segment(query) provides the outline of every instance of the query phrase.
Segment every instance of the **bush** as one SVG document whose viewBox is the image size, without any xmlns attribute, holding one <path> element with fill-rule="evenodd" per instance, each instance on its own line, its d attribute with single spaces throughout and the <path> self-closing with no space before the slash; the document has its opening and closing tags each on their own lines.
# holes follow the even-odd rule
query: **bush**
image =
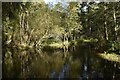
<svg viewBox="0 0 120 80">
<path fill-rule="evenodd" d="M 109 53 L 113 52 L 119 54 L 120 54 L 120 42 L 115 41 L 111 41 L 107 43 L 108 51 Z"/>
</svg>

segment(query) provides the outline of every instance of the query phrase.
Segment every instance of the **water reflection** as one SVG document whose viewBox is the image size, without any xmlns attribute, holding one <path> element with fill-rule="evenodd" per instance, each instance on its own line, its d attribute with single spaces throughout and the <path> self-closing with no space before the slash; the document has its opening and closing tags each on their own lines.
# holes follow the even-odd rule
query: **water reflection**
<svg viewBox="0 0 120 80">
<path fill-rule="evenodd" d="M 87 46 L 77 46 L 75 50 L 76 51 L 72 51 L 68 52 L 69 51 L 64 52 L 60 50 L 57 50 L 53 52 L 40 51 L 30 50 L 23 51 L 13 50 L 6 49 L 6 54 L 4 60 L 3 67 L 4 65 L 3 72 L 3 78 L 26 78 L 58 78 L 58 80 L 60 80 L 64 78 L 77 78 L 81 80 L 88 79 L 104 79 L 102 78 L 106 79 L 110 78 L 111 79 L 119 79 L 120 73 L 120 69 L 119 71 L 120 64 L 118 63 L 108 61 L 101 58 L 94 53 L 91 49 L 89 45 L 85 45 Z"/>
</svg>

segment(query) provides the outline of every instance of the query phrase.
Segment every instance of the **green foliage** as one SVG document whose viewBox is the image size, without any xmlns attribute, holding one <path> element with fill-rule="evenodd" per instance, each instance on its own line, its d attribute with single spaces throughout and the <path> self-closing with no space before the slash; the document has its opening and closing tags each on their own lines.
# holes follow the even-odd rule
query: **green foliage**
<svg viewBox="0 0 120 80">
<path fill-rule="evenodd" d="M 45 39 L 43 42 L 43 44 L 47 44 L 48 45 L 53 43 L 57 43 L 58 41 L 56 39 L 52 38 L 47 38 L 49 39 Z"/>
<path fill-rule="evenodd" d="M 113 52 L 119 54 L 120 54 L 120 42 L 112 41 L 110 41 L 107 46 L 108 46 L 108 52 Z"/>
<path fill-rule="evenodd" d="M 3 5 L 3 27 L 4 25 L 3 34 L 4 38 L 3 41 L 5 45 L 18 46 L 24 45 L 27 46 L 34 46 L 39 47 L 40 44 L 45 45 L 59 42 L 64 41 L 64 42 L 68 40 L 73 45 L 74 45 L 78 42 L 79 44 L 79 39 L 82 39 L 83 42 L 98 42 L 98 43 L 100 47 L 105 46 L 106 46 L 108 40 L 109 41 L 115 41 L 120 39 L 119 34 L 119 16 L 119 12 L 120 12 L 117 7 L 120 7 L 118 3 L 89 3 L 89 5 L 85 3 L 78 3 L 76 2 L 66 3 L 69 4 L 67 7 L 63 7 L 61 3 L 56 4 L 53 8 L 49 7 L 49 4 L 41 3 L 29 3 L 25 2 L 19 3 L 14 3 L 10 2 L 6 4 L 4 2 Z M 108 46 L 110 50 L 115 50 L 119 48 L 116 45 L 119 43 L 110 43 L 112 42 L 108 43 L 113 46 L 111 47 Z M 51 38 L 50 38 L 49 35 L 51 35 L 56 36 Z M 86 11 L 82 8 L 86 7 L 87 5 Z"/>
</svg>

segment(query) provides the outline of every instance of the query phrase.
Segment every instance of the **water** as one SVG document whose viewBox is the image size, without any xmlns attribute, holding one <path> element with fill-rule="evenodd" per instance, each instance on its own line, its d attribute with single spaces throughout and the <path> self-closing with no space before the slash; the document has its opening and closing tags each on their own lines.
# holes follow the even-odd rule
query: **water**
<svg viewBox="0 0 120 80">
<path fill-rule="evenodd" d="M 90 45 L 89 44 L 85 44 L 85 45 L 75 47 L 75 50 L 73 51 L 64 51 L 60 50 L 50 51 L 41 51 L 31 50 L 21 51 L 13 49 L 6 49 L 6 53 L 9 53 L 9 55 L 7 55 L 3 64 L 3 78 L 25 78 L 23 79 L 30 78 L 54 78 L 57 80 L 61 80 L 69 78 L 76 78 L 79 80 L 86 80 L 91 79 L 95 80 L 108 79 L 116 80 L 117 79 L 119 80 L 120 78 L 120 64 L 115 62 L 111 62 L 103 59 L 100 57 L 92 50 Z M 12 54 L 13 53 L 15 54 Z"/>
</svg>

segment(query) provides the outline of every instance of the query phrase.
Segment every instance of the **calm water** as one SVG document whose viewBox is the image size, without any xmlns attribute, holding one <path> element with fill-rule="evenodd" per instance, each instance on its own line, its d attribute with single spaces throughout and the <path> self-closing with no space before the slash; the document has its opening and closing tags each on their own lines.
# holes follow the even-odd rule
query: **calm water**
<svg viewBox="0 0 120 80">
<path fill-rule="evenodd" d="M 86 44 L 85 45 L 76 47 L 74 48 L 71 47 L 69 51 L 65 50 L 54 50 L 38 51 L 32 50 L 20 51 L 16 49 L 6 49 L 6 53 L 8 53 L 8 55 L 4 55 L 7 57 L 3 60 L 5 60 L 3 64 L 3 78 L 41 78 L 56 78 L 57 80 L 61 80 L 64 78 L 76 78 L 80 80 L 85 80 L 90 79 L 99 80 L 103 79 L 120 80 L 120 64 L 115 62 L 111 62 L 103 59 L 100 57 L 92 50 L 90 45 Z"/>
</svg>

